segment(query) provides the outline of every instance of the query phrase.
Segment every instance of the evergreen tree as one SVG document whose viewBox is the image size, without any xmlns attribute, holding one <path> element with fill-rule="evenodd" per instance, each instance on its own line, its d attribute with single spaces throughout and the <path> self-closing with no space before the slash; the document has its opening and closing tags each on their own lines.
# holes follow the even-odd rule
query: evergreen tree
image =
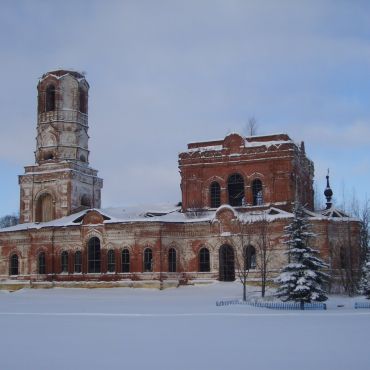
<svg viewBox="0 0 370 370">
<path fill-rule="evenodd" d="M 309 303 L 313 301 L 323 301 L 328 300 L 322 286 L 329 276 L 320 270 L 328 266 L 318 257 L 319 252 L 309 246 L 311 241 L 317 235 L 311 232 L 311 227 L 301 204 L 296 202 L 294 209 L 294 219 L 285 229 L 286 244 L 288 245 L 288 251 L 289 261 L 288 265 L 283 268 L 281 274 L 277 277 L 276 282 L 280 285 L 277 291 L 277 296 L 284 301 L 291 301 L 300 302 L 301 309 L 304 309 L 304 303 Z"/>
<path fill-rule="evenodd" d="M 367 256 L 367 260 L 366 260 L 362 269 L 362 277 L 360 283 L 360 293 L 366 296 L 367 299 L 370 299 L 370 267 L 369 256 Z"/>
</svg>

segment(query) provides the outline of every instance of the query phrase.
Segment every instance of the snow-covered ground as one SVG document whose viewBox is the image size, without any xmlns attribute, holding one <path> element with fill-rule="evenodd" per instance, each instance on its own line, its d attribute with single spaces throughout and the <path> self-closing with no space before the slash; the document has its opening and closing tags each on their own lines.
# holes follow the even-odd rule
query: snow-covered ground
<svg viewBox="0 0 370 370">
<path fill-rule="evenodd" d="M 344 297 L 331 297 L 327 311 L 276 311 L 242 305 L 222 307 L 215 307 L 216 300 L 240 297 L 242 287 L 237 283 L 216 283 L 209 285 L 158 290 L 122 288 L 106 289 L 66 289 L 32 290 L 26 289 L 11 293 L 0 291 L 0 370 L 116 369 L 185 370 L 249 369 L 258 370 L 318 370 L 370 370 L 370 309 L 354 310 L 353 303 L 364 299 L 351 299 Z M 249 288 L 250 294 L 256 295 L 255 288 Z"/>
</svg>

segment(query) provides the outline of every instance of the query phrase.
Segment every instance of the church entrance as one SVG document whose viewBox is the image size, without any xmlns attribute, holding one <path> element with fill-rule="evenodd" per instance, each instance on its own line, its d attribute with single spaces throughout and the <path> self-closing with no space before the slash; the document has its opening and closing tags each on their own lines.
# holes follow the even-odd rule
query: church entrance
<svg viewBox="0 0 370 370">
<path fill-rule="evenodd" d="M 224 245 L 220 247 L 219 254 L 219 280 L 222 281 L 234 281 L 235 279 L 234 253 L 234 251 L 232 247 L 228 245 Z"/>
</svg>

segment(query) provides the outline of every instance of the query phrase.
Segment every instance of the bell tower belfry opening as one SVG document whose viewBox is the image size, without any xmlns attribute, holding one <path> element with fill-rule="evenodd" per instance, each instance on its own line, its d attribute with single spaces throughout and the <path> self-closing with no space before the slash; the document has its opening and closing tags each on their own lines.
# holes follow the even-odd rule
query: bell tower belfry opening
<svg viewBox="0 0 370 370">
<path fill-rule="evenodd" d="M 88 130 L 88 97 L 89 85 L 84 75 L 78 72 L 66 70 L 57 70 L 46 73 L 41 77 L 37 86 L 38 93 L 37 130 L 35 158 L 35 165 L 25 167 L 25 174 L 19 176 L 20 192 L 20 222 L 43 222 L 69 215 L 85 208 L 99 208 L 101 203 L 101 190 L 104 182 L 97 175 L 97 171 L 89 167 Z"/>
</svg>

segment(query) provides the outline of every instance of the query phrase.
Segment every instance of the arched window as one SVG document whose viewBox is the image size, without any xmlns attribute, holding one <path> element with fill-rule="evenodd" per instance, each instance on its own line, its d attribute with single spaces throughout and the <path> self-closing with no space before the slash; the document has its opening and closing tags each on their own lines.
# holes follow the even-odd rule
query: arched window
<svg viewBox="0 0 370 370">
<path fill-rule="evenodd" d="M 94 237 L 89 240 L 88 245 L 88 273 L 100 273 L 101 269 L 101 257 L 100 242 L 99 238 L 95 237 Z"/>
<path fill-rule="evenodd" d="M 40 252 L 38 256 L 38 274 L 46 274 L 46 261 L 45 254 L 44 252 Z"/>
<path fill-rule="evenodd" d="M 76 251 L 74 257 L 74 272 L 77 273 L 81 273 L 82 271 L 82 255 L 80 251 Z"/>
<path fill-rule="evenodd" d="M 63 273 L 67 273 L 68 271 L 68 253 L 67 251 L 63 251 L 61 255 L 61 272 Z"/>
<path fill-rule="evenodd" d="M 122 254 L 122 272 L 125 273 L 129 273 L 130 271 L 130 253 L 128 249 L 123 249 Z"/>
<path fill-rule="evenodd" d="M 206 248 L 201 248 L 200 252 L 199 253 L 199 271 L 202 272 L 209 272 L 210 270 L 210 254 L 208 249 Z"/>
<path fill-rule="evenodd" d="M 153 262 L 152 251 L 150 248 L 146 248 L 144 252 L 144 259 L 143 264 L 144 264 L 143 268 L 144 272 L 152 272 L 153 270 Z"/>
<path fill-rule="evenodd" d="M 45 111 L 45 108 L 43 102 L 42 95 L 40 92 L 38 95 L 38 113 L 41 113 Z"/>
<path fill-rule="evenodd" d="M 19 265 L 18 256 L 17 254 L 13 254 L 12 256 L 11 254 L 10 260 L 9 271 L 9 275 L 18 275 L 19 273 Z"/>
<path fill-rule="evenodd" d="M 245 270 L 254 269 L 256 268 L 256 252 L 255 248 L 251 245 L 248 246 L 244 248 L 244 256 Z"/>
<path fill-rule="evenodd" d="M 261 180 L 257 179 L 255 179 L 252 184 L 253 203 L 254 207 L 256 205 L 262 205 L 263 203 L 263 189 Z"/>
<path fill-rule="evenodd" d="M 85 90 L 83 88 L 79 87 L 79 108 L 80 112 L 85 113 L 87 113 L 87 94 Z"/>
<path fill-rule="evenodd" d="M 171 272 L 176 272 L 176 250 L 174 248 L 170 248 L 168 252 L 168 271 Z"/>
<path fill-rule="evenodd" d="M 242 206 L 244 202 L 244 181 L 241 175 L 237 174 L 234 174 L 229 177 L 228 182 L 228 188 L 229 204 L 232 206 Z"/>
<path fill-rule="evenodd" d="M 36 222 L 44 222 L 51 221 L 54 217 L 54 203 L 51 194 L 47 193 L 43 194 L 37 199 L 36 210 L 35 218 Z"/>
<path fill-rule="evenodd" d="M 218 182 L 212 182 L 211 186 L 210 187 L 210 192 L 211 208 L 217 208 L 221 205 L 220 192 L 220 186 Z"/>
<path fill-rule="evenodd" d="M 116 268 L 115 259 L 115 251 L 113 250 L 109 250 L 108 253 L 108 261 L 107 268 L 108 272 L 115 272 Z"/>
<path fill-rule="evenodd" d="M 55 86 L 53 85 L 49 85 L 46 90 L 46 103 L 45 108 L 46 106 L 46 112 L 55 110 Z"/>
<path fill-rule="evenodd" d="M 81 206 L 86 207 L 91 207 L 91 203 L 90 198 L 87 194 L 84 194 L 81 198 Z"/>
<path fill-rule="evenodd" d="M 44 151 L 43 154 L 43 159 L 46 160 L 50 160 L 54 159 L 54 155 L 53 151 Z"/>
</svg>

